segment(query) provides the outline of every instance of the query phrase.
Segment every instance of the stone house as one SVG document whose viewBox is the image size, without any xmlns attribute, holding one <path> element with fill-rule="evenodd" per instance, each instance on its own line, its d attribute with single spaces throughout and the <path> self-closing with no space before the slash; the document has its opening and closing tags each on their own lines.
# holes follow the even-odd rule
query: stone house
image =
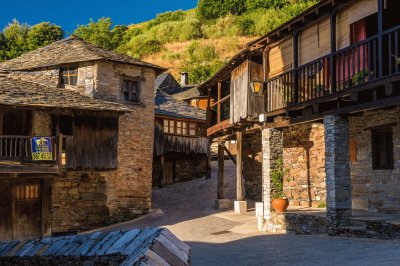
<svg viewBox="0 0 400 266">
<path fill-rule="evenodd" d="M 237 201 L 235 206 L 238 211 L 245 209 L 246 200 L 251 198 L 262 201 L 260 229 L 276 232 L 295 231 L 299 233 L 319 233 L 372 235 L 380 237 L 394 237 L 399 228 L 393 221 L 400 220 L 399 177 L 399 136 L 400 74 L 398 65 L 400 20 L 395 11 L 400 7 L 398 1 L 388 0 L 344 0 L 338 1 L 324 0 L 275 30 L 249 44 L 210 79 L 198 87 L 201 92 L 208 95 L 209 101 L 214 100 L 214 104 L 208 103 L 207 118 L 207 136 L 218 144 L 222 151 L 225 141 L 237 140 Z M 275 171 L 280 158 L 284 163 L 283 190 L 290 203 L 289 212 L 282 214 L 271 213 L 271 173 Z M 219 187 L 219 198 L 223 198 L 223 188 Z M 223 175 L 219 175 L 219 184 L 223 184 Z M 223 168 L 223 159 L 218 166 Z"/>
<path fill-rule="evenodd" d="M 97 47 L 73 36 L 0 64 L 1 79 L 0 86 L 0 163 L 1 201 L 0 214 L 10 219 L 0 220 L 0 234 L 2 239 L 29 238 L 79 231 L 138 216 L 148 212 L 151 204 L 151 186 L 154 120 L 154 89 L 155 79 L 164 69 L 160 67 Z M 46 142 L 45 147 L 39 148 Z"/>
<path fill-rule="evenodd" d="M 170 95 L 175 99 L 180 101 L 184 101 L 190 105 L 205 110 L 207 109 L 207 94 L 203 95 L 198 89 L 198 84 L 189 84 L 188 82 L 189 78 L 188 73 L 182 71 L 181 76 L 181 80 L 180 85 L 176 80 L 171 73 L 164 73 L 156 78 L 156 88 Z"/>
<path fill-rule="evenodd" d="M 154 145 L 153 180 L 153 186 L 159 186 L 170 185 L 179 182 L 186 181 L 205 176 L 210 174 L 210 162 L 209 141 L 206 135 L 206 112 L 196 107 L 191 106 L 185 102 L 176 100 L 170 95 L 158 89 L 156 93 L 155 104 L 155 122 Z"/>
</svg>

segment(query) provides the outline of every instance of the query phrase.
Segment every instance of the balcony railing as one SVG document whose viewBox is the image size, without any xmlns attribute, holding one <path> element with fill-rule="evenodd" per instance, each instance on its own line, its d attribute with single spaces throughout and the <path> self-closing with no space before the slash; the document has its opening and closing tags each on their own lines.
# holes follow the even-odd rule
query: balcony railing
<svg viewBox="0 0 400 266">
<path fill-rule="evenodd" d="M 57 172 L 60 167 L 66 164 L 65 152 L 64 154 L 62 144 L 66 140 L 66 136 L 50 137 L 45 137 L 43 138 L 45 142 L 50 142 L 43 144 L 46 148 L 37 145 L 41 144 L 32 141 L 40 141 L 40 138 L 31 136 L 20 136 L 2 135 L 0 138 L 0 172 L 8 172 L 12 173 L 24 172 Z"/>
<path fill-rule="evenodd" d="M 399 43 L 400 41 L 399 36 L 400 26 L 382 32 L 380 45 L 380 36 L 378 35 L 372 37 L 303 65 L 293 70 L 287 71 L 266 81 L 265 96 L 265 111 L 270 112 L 284 108 L 294 104 L 306 102 L 342 91 L 396 74 L 400 73 Z"/>
</svg>

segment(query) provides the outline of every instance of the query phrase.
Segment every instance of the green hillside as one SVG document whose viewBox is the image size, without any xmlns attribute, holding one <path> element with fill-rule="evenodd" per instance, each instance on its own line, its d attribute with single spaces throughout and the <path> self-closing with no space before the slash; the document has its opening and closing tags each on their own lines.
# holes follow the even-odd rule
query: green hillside
<svg viewBox="0 0 400 266">
<path fill-rule="evenodd" d="M 316 0 L 199 0 L 197 9 L 185 11 L 181 10 L 159 14 L 155 19 L 134 25 L 121 25 L 113 26 L 111 18 L 103 18 L 97 21 L 91 21 L 86 25 L 78 26 L 74 33 L 92 43 L 156 64 L 166 67 L 178 78 L 181 71 L 189 71 L 190 83 L 200 83 L 209 77 L 217 70 L 231 57 L 243 48 L 246 43 L 272 30 L 297 15 L 317 2 Z M 48 23 L 31 26 L 13 20 L 0 34 L 0 61 L 9 59 L 63 37 L 62 30 L 59 26 Z M 56 28 L 58 32 L 54 33 Z"/>
</svg>

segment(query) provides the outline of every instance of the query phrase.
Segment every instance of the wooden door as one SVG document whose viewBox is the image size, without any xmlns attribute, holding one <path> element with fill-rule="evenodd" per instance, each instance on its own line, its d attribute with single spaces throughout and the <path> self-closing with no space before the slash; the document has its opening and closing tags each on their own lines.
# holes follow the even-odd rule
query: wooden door
<svg viewBox="0 0 400 266">
<path fill-rule="evenodd" d="M 42 189 L 40 180 L 19 180 L 13 182 L 13 196 L 14 200 L 13 223 L 13 239 L 17 239 L 21 240 L 26 239 L 34 239 L 42 237 Z"/>
<path fill-rule="evenodd" d="M 13 233 L 12 218 L 12 184 L 11 180 L 0 180 L 0 241 L 5 241 L 12 240 L 13 236 L 12 231 Z"/>
<path fill-rule="evenodd" d="M 174 162 L 170 160 L 165 160 L 164 165 L 164 180 L 165 180 L 164 184 L 166 185 L 170 185 L 174 184 L 174 175 L 175 177 L 174 168 Z"/>
</svg>

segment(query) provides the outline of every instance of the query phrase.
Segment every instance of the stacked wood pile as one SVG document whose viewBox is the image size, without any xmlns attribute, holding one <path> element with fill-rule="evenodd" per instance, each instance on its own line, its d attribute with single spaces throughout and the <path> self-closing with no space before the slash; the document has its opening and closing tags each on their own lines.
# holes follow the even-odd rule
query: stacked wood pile
<svg viewBox="0 0 400 266">
<path fill-rule="evenodd" d="M 98 232 L 82 235 L 54 237 L 48 237 L 40 240 L 26 241 L 17 241 L 0 243 L 0 265 L 112 265 L 190 265 L 190 247 L 176 237 L 166 229 L 158 228 L 147 228 L 145 229 L 136 229 L 128 231 L 123 231 L 119 230 L 107 232 Z"/>
</svg>

